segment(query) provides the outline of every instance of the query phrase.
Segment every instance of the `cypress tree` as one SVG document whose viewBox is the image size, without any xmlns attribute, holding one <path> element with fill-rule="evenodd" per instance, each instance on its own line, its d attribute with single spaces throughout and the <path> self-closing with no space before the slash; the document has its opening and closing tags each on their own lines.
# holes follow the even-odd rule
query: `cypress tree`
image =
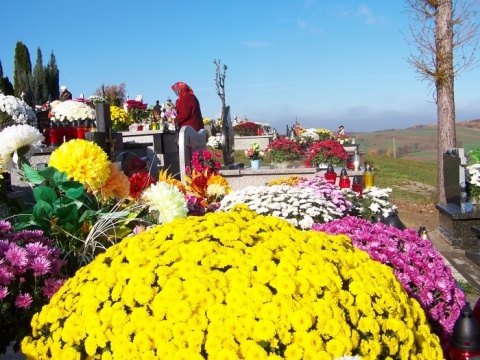
<svg viewBox="0 0 480 360">
<path fill-rule="evenodd" d="M 34 75 L 34 93 L 36 100 L 36 104 L 42 104 L 46 102 L 48 95 L 48 91 L 46 81 L 46 69 L 43 65 L 43 59 L 41 50 L 37 47 L 37 57 L 33 75 Z"/>
<path fill-rule="evenodd" d="M 47 101 L 51 101 L 59 99 L 60 94 L 59 85 L 59 70 L 56 63 L 56 59 L 54 54 L 52 50 L 49 62 L 45 70 L 46 77 L 47 95 Z"/>
<path fill-rule="evenodd" d="M 8 77 L 3 77 L 3 69 L 1 61 L 0 62 L 0 92 L 1 92 L 5 95 L 13 95 L 14 93 L 13 86 Z"/>
<path fill-rule="evenodd" d="M 14 92 L 16 97 L 21 97 L 22 92 L 25 94 L 28 90 L 32 91 L 33 86 L 33 82 L 29 83 L 30 80 L 33 80 L 32 73 L 32 68 L 28 49 L 25 44 L 21 42 L 17 42 L 15 47 L 14 64 Z"/>
</svg>

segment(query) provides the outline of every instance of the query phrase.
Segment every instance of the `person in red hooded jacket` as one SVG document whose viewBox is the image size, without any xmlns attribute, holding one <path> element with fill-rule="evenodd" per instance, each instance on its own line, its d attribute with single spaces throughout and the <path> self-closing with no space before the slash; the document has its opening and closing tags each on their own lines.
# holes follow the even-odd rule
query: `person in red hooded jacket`
<svg viewBox="0 0 480 360">
<path fill-rule="evenodd" d="M 194 94 L 193 89 L 184 82 L 178 82 L 171 86 L 172 89 L 178 97 L 175 106 L 177 114 L 176 119 L 175 119 L 179 127 L 190 126 L 198 132 L 199 130 L 204 129 L 203 118 L 202 116 L 199 102 L 197 98 Z"/>
</svg>

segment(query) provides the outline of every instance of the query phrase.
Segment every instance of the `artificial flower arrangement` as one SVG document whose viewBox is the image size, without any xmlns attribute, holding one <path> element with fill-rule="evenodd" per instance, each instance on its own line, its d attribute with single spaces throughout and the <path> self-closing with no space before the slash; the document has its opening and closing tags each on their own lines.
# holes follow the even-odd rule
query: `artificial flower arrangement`
<svg viewBox="0 0 480 360">
<path fill-rule="evenodd" d="M 321 128 L 320 129 L 316 129 L 315 131 L 319 136 L 319 141 L 329 140 L 333 140 L 335 139 L 335 135 L 330 130 Z"/>
<path fill-rule="evenodd" d="M 112 130 L 116 131 L 123 130 L 128 130 L 129 127 L 133 122 L 132 118 L 129 115 L 124 109 L 117 106 L 111 105 L 110 108 L 110 112 L 112 124 Z"/>
<path fill-rule="evenodd" d="M 29 160 L 34 151 L 39 149 L 44 138 L 37 128 L 27 124 L 18 124 L 16 125 L 8 126 L 0 132 L 0 155 L 1 161 L 5 166 L 6 170 L 11 171 L 15 168 L 21 170 L 24 163 L 25 164 L 29 164 Z"/>
<path fill-rule="evenodd" d="M 93 95 L 89 97 L 87 103 L 89 105 L 95 110 L 96 104 L 103 103 L 108 103 L 107 99 L 101 96 L 95 95 Z"/>
<path fill-rule="evenodd" d="M 32 108 L 24 101 L 14 96 L 10 95 L 5 95 L 0 92 L 0 112 L 4 112 L 10 116 L 16 124 L 27 124 L 36 127 L 37 125 L 37 118 Z"/>
<path fill-rule="evenodd" d="M 65 122 L 69 122 L 87 120 L 94 120 L 96 116 L 96 111 L 85 103 L 73 100 L 66 100 L 57 104 L 53 105 L 50 111 L 50 119 L 53 121 Z"/>
<path fill-rule="evenodd" d="M 213 154 L 207 150 L 201 152 L 197 151 L 192 154 L 191 165 L 186 167 L 186 180 L 187 184 L 186 191 L 187 204 L 190 215 L 204 215 L 205 213 L 215 211 L 220 206 L 219 202 L 232 191 L 227 181 L 223 176 L 219 175 L 221 165 L 218 160 L 219 154 Z"/>
<path fill-rule="evenodd" d="M 349 238 L 312 231 L 300 231 L 281 219 L 258 215 L 240 206 L 227 213 L 210 213 L 204 216 L 181 219 L 128 238 L 109 249 L 80 271 L 62 287 L 32 320 L 32 334 L 22 340 L 22 352 L 29 358 L 147 358 L 168 359 L 178 357 L 189 359 L 219 358 L 270 359 L 330 359 L 346 357 L 442 359 L 442 352 L 438 337 L 432 333 L 424 312 L 417 301 L 409 297 L 389 267 L 371 259 L 368 254 L 353 247 Z"/>
<path fill-rule="evenodd" d="M 12 225 L 8 221 L 0 220 L 0 227 L 0 354 L 5 354 L 8 345 L 14 341 L 14 350 L 18 352 L 20 343 L 23 337 L 31 333 L 30 321 L 35 313 L 39 311 L 49 300 L 65 281 L 65 277 L 62 273 L 61 269 L 65 262 L 61 260 L 61 253 L 54 245 L 53 241 L 45 237 L 41 231 L 28 231 L 14 232 Z"/>
<path fill-rule="evenodd" d="M 443 258 L 430 241 L 421 239 L 415 229 L 408 229 L 402 230 L 379 223 L 373 223 L 357 217 L 348 216 L 342 219 L 323 224 L 315 224 L 312 229 L 318 231 L 323 231 L 329 234 L 338 235 L 343 234 L 351 238 L 354 246 L 369 253 L 372 258 L 393 268 L 395 275 L 409 295 L 418 301 L 425 310 L 432 329 L 441 339 L 443 348 L 447 350 L 454 325 L 465 303 L 465 295 L 458 287 L 449 267 L 445 263 Z"/>
<path fill-rule="evenodd" d="M 308 148 L 307 153 L 307 158 L 305 162 L 305 166 L 310 167 L 317 167 L 321 164 L 331 164 L 335 166 L 345 163 L 348 158 L 348 154 L 341 144 L 334 140 L 325 140 L 316 142 Z"/>
<path fill-rule="evenodd" d="M 286 138 L 280 138 L 269 143 L 265 151 L 265 155 L 267 159 L 273 163 L 279 163 L 298 160 L 304 153 L 299 143 L 293 140 Z"/>
<path fill-rule="evenodd" d="M 147 104 L 137 100 L 128 100 L 127 99 L 126 104 L 127 111 L 132 120 L 133 123 L 141 123 L 147 120 L 150 116 L 150 112 L 147 108 Z"/>
<path fill-rule="evenodd" d="M 139 217 L 143 210 L 143 204 L 129 200 L 130 183 L 128 177 L 113 163 L 109 161 L 105 152 L 93 142 L 77 139 L 64 143 L 52 153 L 47 168 L 36 170 L 27 165 L 23 166 L 26 179 L 32 184 L 34 197 L 36 202 L 33 206 L 16 215 L 15 230 L 42 230 L 45 235 L 53 240 L 69 261 L 69 273 L 73 274 L 79 267 L 91 261 L 96 255 L 121 239 L 132 231 L 131 222 Z"/>
<path fill-rule="evenodd" d="M 252 143 L 248 149 L 244 150 L 245 155 L 251 160 L 262 160 L 265 155 L 264 151 L 262 150 L 261 149 L 259 144 L 255 142 L 253 143 Z"/>
</svg>

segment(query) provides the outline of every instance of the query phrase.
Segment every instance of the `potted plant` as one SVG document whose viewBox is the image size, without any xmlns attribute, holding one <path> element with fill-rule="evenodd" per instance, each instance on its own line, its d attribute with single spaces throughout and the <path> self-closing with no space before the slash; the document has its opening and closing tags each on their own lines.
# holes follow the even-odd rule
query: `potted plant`
<svg viewBox="0 0 480 360">
<path fill-rule="evenodd" d="M 344 148 L 338 141 L 329 139 L 329 140 L 320 141 L 315 143 L 308 149 L 307 154 L 307 158 L 305 162 L 305 166 L 311 166 L 318 167 L 322 164 L 332 164 L 333 166 L 337 166 L 345 162 L 348 158 L 348 153 Z"/>
<path fill-rule="evenodd" d="M 259 169 L 260 167 L 260 160 L 263 159 L 264 155 L 265 155 L 264 151 L 262 151 L 259 144 L 255 142 L 253 143 L 252 143 L 248 149 L 244 150 L 246 156 L 250 159 L 251 163 L 251 168 L 254 169 Z"/>
<path fill-rule="evenodd" d="M 272 163 L 283 164 L 287 166 L 290 165 L 294 161 L 299 159 L 304 153 L 299 143 L 293 140 L 286 138 L 282 138 L 273 141 L 267 146 L 266 151 L 266 158 L 272 162 Z"/>
</svg>

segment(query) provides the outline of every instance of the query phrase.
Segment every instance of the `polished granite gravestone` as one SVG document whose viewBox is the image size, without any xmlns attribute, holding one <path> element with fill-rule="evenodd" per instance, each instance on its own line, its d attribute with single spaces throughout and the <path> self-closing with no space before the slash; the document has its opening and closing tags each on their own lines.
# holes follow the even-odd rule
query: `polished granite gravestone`
<svg viewBox="0 0 480 360">
<path fill-rule="evenodd" d="M 222 114 L 221 144 L 222 145 L 223 159 L 224 166 L 221 168 L 226 170 L 229 169 L 239 169 L 244 167 L 244 163 L 234 163 L 234 159 L 235 147 L 234 149 L 235 142 L 232 121 L 231 122 L 230 108 L 228 105 L 224 110 Z"/>
<path fill-rule="evenodd" d="M 472 226 L 480 226 L 480 212 L 473 211 L 472 205 L 466 202 L 466 159 L 463 148 L 450 149 L 443 155 L 444 171 L 445 192 L 447 204 L 437 204 L 436 207 L 439 212 L 439 224 L 436 229 L 437 233 L 453 247 L 471 251 L 477 251 L 477 237 L 472 230 Z"/>
<path fill-rule="evenodd" d="M 480 266 L 480 225 L 475 225 L 471 227 L 471 231 L 476 235 L 477 239 L 476 248 L 473 250 L 466 250 L 464 255 L 475 263 Z"/>
</svg>

